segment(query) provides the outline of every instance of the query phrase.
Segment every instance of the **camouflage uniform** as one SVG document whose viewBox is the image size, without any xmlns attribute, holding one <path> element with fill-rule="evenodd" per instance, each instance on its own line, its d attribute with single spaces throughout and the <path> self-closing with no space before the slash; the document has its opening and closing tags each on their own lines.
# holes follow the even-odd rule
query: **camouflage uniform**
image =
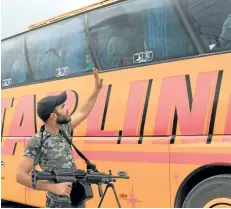
<svg viewBox="0 0 231 209">
<path fill-rule="evenodd" d="M 56 136 L 51 133 L 49 133 L 44 129 L 43 136 L 43 145 L 41 149 L 41 155 L 39 160 L 39 164 L 43 171 L 51 171 L 52 169 L 69 168 L 76 168 L 74 158 L 72 154 L 72 150 L 70 144 L 60 134 Z M 46 207 L 62 207 L 62 203 L 66 207 L 72 207 L 70 198 L 66 196 L 61 196 L 51 192 L 48 192 L 47 195 Z M 35 159 L 37 149 L 41 142 L 41 133 L 37 133 L 37 134 L 29 139 L 28 143 L 24 152 L 24 156 L 29 156 Z M 70 138 L 71 134 L 71 123 L 67 123 L 69 124 L 62 125 L 65 132 Z M 84 208 L 84 205 L 80 206 Z"/>
</svg>

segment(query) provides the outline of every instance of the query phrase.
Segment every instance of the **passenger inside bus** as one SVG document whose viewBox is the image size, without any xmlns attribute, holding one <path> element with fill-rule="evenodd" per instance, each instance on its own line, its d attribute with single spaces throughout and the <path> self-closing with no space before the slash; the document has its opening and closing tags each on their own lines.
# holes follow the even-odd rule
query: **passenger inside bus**
<svg viewBox="0 0 231 209">
<path fill-rule="evenodd" d="M 12 80 L 12 84 L 14 84 L 23 83 L 26 79 L 27 74 L 28 70 L 26 61 L 25 60 L 24 48 L 21 48 L 19 52 L 17 56 L 16 56 L 13 64 L 12 69 L 10 76 L 10 77 Z"/>
<path fill-rule="evenodd" d="M 67 20 L 62 23 L 59 23 L 59 32 L 62 36 L 62 44 L 59 50 L 61 59 L 62 60 L 60 68 L 61 67 L 68 67 L 69 69 L 69 74 L 81 73 L 85 70 L 86 60 L 86 55 L 90 53 L 89 52 L 88 45 L 84 28 L 84 20 L 83 16 L 79 16 L 72 19 Z"/>
<path fill-rule="evenodd" d="M 174 58 L 196 54 L 196 52 L 192 45 L 191 41 L 182 24 L 179 20 L 178 14 L 173 4 L 169 0 L 159 1 L 151 1 L 147 0 L 146 4 L 141 4 L 140 1 L 134 1 L 120 6 L 120 9 L 116 6 L 105 9 L 100 15 L 101 20 L 97 20 L 100 11 L 96 11 L 89 15 L 91 37 L 99 56 L 103 69 L 107 69 L 111 68 L 129 66 L 135 65 L 134 59 L 134 55 L 148 52 L 153 54 L 153 59 L 144 61 L 144 62 L 155 61 Z"/>
<path fill-rule="evenodd" d="M 229 47 L 230 33 L 231 33 L 230 24 L 230 16 L 231 1 L 229 0 L 198 0 L 179 0 L 183 10 L 185 13 L 190 23 L 194 28 L 196 33 L 201 40 L 204 45 L 206 51 L 209 52 L 218 51 Z"/>
<path fill-rule="evenodd" d="M 225 21 L 223 26 L 221 35 L 219 39 L 220 44 L 221 48 L 231 48 L 231 15 L 230 13 Z"/>
<path fill-rule="evenodd" d="M 13 38 L 9 40 L 9 41 L 2 44 L 2 55 L 5 54 L 2 57 L 2 66 L 5 66 L 2 70 L 2 80 L 6 80 L 10 81 L 9 85 L 13 85 L 22 83 L 26 81 L 26 79 L 28 71 L 28 67 L 25 59 L 24 44 L 24 40 L 23 36 L 21 36 L 14 39 Z"/>
<path fill-rule="evenodd" d="M 55 78 L 57 69 L 64 68 L 68 68 L 68 73 L 63 76 L 89 72 L 94 65 L 93 58 L 98 59 L 101 65 L 102 70 L 106 70 L 137 65 L 137 63 L 153 62 L 196 55 L 198 53 L 183 23 L 175 5 L 169 0 L 144 0 L 135 0 L 117 4 L 87 13 L 86 16 L 80 15 L 43 27 L 37 29 L 9 39 L 2 41 L 2 62 L 4 66 L 2 69 L 2 82 L 7 79 L 12 80 L 11 85 L 16 84 L 28 83 L 41 80 Z M 192 28 L 205 50 L 204 54 L 231 48 L 231 16 L 230 12 L 231 4 L 231 0 L 178 0 L 180 7 L 184 13 Z M 90 38 L 97 55 L 97 57 L 92 57 L 86 33 L 86 27 L 88 27 L 90 34 Z M 144 59 L 138 62 L 139 56 L 147 52 L 151 54 L 150 59 Z M 33 72 L 33 76 L 28 80 L 28 74 Z M 85 20 L 85 16 L 87 20 L 87 26 Z"/>
<path fill-rule="evenodd" d="M 84 72 L 86 63 L 85 57 L 87 52 L 89 52 L 88 48 L 88 44 L 86 39 L 86 35 L 84 29 L 84 21 L 83 17 L 80 16 L 60 22 L 54 25 L 48 26 L 29 33 L 28 38 L 27 44 L 29 53 L 29 58 L 31 65 L 32 69 L 34 73 L 35 80 L 40 80 L 53 78 L 57 76 L 57 74 L 64 76 Z M 64 68 L 69 70 L 60 73 L 57 71 L 64 69 Z"/>
<path fill-rule="evenodd" d="M 141 22 L 140 24 L 138 17 L 137 19 L 135 15 L 131 16 L 125 15 L 124 16 L 120 16 L 112 19 L 115 23 L 115 24 L 112 23 L 113 27 L 117 28 L 116 29 L 115 33 L 113 33 L 109 40 L 107 48 L 107 53 L 106 57 L 108 62 L 111 67 L 120 67 L 133 64 L 133 56 L 136 52 L 140 52 L 144 51 L 144 42 L 143 38 L 144 34 L 142 33 Z"/>
</svg>

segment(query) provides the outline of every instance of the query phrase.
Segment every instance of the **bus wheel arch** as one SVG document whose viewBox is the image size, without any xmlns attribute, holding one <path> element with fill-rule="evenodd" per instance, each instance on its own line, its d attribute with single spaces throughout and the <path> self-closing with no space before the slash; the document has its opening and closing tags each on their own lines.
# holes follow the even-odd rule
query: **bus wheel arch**
<svg viewBox="0 0 231 209">
<path fill-rule="evenodd" d="M 181 184 L 177 192 L 176 199 L 175 197 L 174 207 L 176 208 L 180 208 L 182 207 L 187 196 L 194 187 L 203 181 L 211 177 L 219 175 L 224 175 L 226 174 L 231 175 L 231 166 L 230 164 L 224 165 L 214 164 L 216 165 L 206 165 L 199 168 L 194 171 L 187 176 Z"/>
</svg>

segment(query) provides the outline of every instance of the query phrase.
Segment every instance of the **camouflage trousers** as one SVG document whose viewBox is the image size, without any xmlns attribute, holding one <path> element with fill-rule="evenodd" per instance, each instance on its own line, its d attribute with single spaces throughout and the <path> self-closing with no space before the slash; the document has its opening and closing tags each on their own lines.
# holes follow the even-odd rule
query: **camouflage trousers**
<svg viewBox="0 0 231 209">
<path fill-rule="evenodd" d="M 51 199 L 47 198 L 46 203 L 46 208 L 85 208 L 85 203 L 82 203 L 76 206 L 71 204 L 72 203 L 66 202 L 57 202 Z"/>
</svg>

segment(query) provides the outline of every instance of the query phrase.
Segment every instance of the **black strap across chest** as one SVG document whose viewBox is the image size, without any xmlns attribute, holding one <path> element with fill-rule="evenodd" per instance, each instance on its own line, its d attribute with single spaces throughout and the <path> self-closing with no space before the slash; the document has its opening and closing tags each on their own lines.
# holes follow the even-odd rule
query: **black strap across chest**
<svg viewBox="0 0 231 209">
<path fill-rule="evenodd" d="M 59 131 L 59 132 L 62 137 L 65 138 L 68 143 L 73 147 L 74 147 L 74 148 L 77 153 L 85 162 L 88 166 L 89 169 L 91 169 L 95 170 L 95 165 L 90 162 L 78 149 L 72 142 L 65 132 L 61 127 Z M 36 155 L 34 161 L 34 169 L 38 163 L 42 152 L 41 149 L 45 141 L 48 137 L 47 137 L 43 139 L 43 132 L 45 131 L 45 127 L 44 125 L 40 128 L 41 136 L 41 142 L 37 150 Z"/>
</svg>

